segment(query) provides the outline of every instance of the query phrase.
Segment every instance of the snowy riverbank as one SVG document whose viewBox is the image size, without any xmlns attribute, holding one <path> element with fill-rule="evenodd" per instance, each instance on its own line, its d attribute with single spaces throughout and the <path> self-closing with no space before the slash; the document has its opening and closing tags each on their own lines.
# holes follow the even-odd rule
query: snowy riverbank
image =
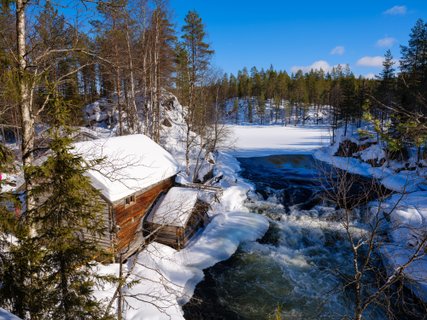
<svg viewBox="0 0 427 320">
<path fill-rule="evenodd" d="M 385 242 L 380 249 L 385 264 L 391 274 L 414 259 L 404 271 L 407 281 L 406 285 L 421 299 L 427 303 L 427 257 L 425 253 L 426 247 L 424 243 L 427 230 L 427 183 L 426 179 L 427 171 L 425 167 L 418 167 L 414 155 L 407 161 L 414 166 L 412 170 L 407 170 L 404 163 L 392 160 L 389 164 L 385 163 L 381 166 L 375 167 L 363 160 L 367 159 L 380 160 L 385 154 L 380 145 L 376 144 L 358 153 L 359 158 L 335 156 L 341 142 L 347 140 L 360 144 L 356 130 L 345 138 L 339 136 L 335 144 L 318 150 L 314 154 L 315 158 L 343 170 L 356 174 L 375 179 L 385 187 L 395 193 L 380 203 L 373 201 L 372 206 L 375 212 L 380 204 L 380 212 L 388 218 L 387 228 L 390 241 Z"/>
</svg>

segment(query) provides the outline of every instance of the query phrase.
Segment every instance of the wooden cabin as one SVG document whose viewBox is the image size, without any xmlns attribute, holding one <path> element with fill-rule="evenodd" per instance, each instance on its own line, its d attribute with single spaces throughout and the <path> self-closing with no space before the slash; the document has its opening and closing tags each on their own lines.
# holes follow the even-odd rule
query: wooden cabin
<svg viewBox="0 0 427 320">
<path fill-rule="evenodd" d="M 154 241 L 167 245 L 179 250 L 185 246 L 196 231 L 207 223 L 208 219 L 207 212 L 209 205 L 199 199 L 198 195 L 199 191 L 197 189 L 181 187 L 173 187 L 155 203 L 152 209 L 144 220 L 144 235 L 155 240 Z"/>
<path fill-rule="evenodd" d="M 114 257 L 125 259 L 137 251 L 145 241 L 142 228 L 142 220 L 159 196 L 165 193 L 173 186 L 178 169 L 178 165 L 172 155 L 146 136 L 141 134 L 86 141 L 75 143 L 74 152 L 81 154 L 86 161 L 98 159 L 103 159 L 101 164 L 88 171 L 93 187 L 101 191 L 101 200 L 105 205 L 103 213 L 103 219 L 107 232 L 99 241 L 102 246 L 112 253 Z"/>
</svg>

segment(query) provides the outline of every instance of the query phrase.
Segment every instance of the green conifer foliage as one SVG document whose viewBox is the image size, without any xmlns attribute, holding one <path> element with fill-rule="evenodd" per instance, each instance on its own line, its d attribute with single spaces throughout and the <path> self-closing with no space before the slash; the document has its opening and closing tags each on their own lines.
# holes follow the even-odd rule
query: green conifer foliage
<svg viewBox="0 0 427 320">
<path fill-rule="evenodd" d="M 24 213 L 22 217 L 15 217 L 14 212 L 3 214 L 0 220 L 1 236 L 0 275 L 2 282 L 0 289 L 0 304 L 24 319 L 110 319 L 93 295 L 93 290 L 96 283 L 108 279 L 96 275 L 94 270 L 95 258 L 103 257 L 104 253 L 97 243 L 105 228 L 101 216 L 102 206 L 100 202 L 99 192 L 92 187 L 89 179 L 85 174 L 89 168 L 99 162 L 86 163 L 81 156 L 72 151 L 71 131 L 67 126 L 68 116 L 67 107 L 57 95 L 49 105 L 48 112 L 51 121 L 50 136 L 50 151 L 46 159 L 41 165 L 30 167 L 29 172 L 36 184 L 32 191 L 37 203 L 33 209 Z M 6 239 L 12 235 L 15 239 L 12 243 Z"/>
<path fill-rule="evenodd" d="M 101 218 L 102 207 L 100 202 L 99 192 L 92 187 L 88 177 L 84 174 L 93 163 L 88 164 L 78 155 L 73 152 L 69 130 L 66 125 L 68 119 L 67 108 L 59 98 L 55 98 L 51 103 L 49 113 L 52 119 L 51 137 L 50 148 L 51 152 L 47 159 L 41 166 L 33 168 L 32 173 L 39 185 L 34 188 L 34 194 L 39 200 L 39 204 L 31 215 L 31 220 L 36 229 L 37 238 L 44 252 L 42 259 L 42 263 L 45 269 L 45 280 L 48 284 L 45 295 L 49 301 L 49 312 L 53 319 L 97 319 L 102 318 L 102 311 L 99 304 L 92 295 L 96 277 L 92 269 L 94 265 L 94 258 L 101 256 L 103 252 L 97 244 L 97 240 L 103 233 L 105 228 Z"/>
<path fill-rule="evenodd" d="M 421 19 L 419 19 L 411 30 L 409 42 L 407 46 L 401 46 L 401 54 L 402 56 L 400 61 L 401 77 L 401 84 L 403 93 L 402 102 L 408 109 L 416 111 L 421 111 L 425 114 L 427 111 L 425 104 L 426 93 L 427 89 L 427 24 Z M 425 96 L 423 98 L 419 96 Z"/>
</svg>

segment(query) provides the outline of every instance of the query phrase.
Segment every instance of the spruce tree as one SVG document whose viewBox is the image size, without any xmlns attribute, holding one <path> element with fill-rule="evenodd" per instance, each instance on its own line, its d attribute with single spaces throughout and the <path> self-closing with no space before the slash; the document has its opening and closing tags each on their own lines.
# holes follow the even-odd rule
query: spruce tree
<svg viewBox="0 0 427 320">
<path fill-rule="evenodd" d="M 45 162 L 40 166 L 32 168 L 31 173 L 39 184 L 33 189 L 34 194 L 39 200 L 39 204 L 32 214 L 32 222 L 36 227 L 36 238 L 43 251 L 42 262 L 44 269 L 44 279 L 46 283 L 45 297 L 49 302 L 47 313 L 53 319 L 99 319 L 103 317 L 101 305 L 93 296 L 93 288 L 97 280 L 93 269 L 95 265 L 94 258 L 103 256 L 103 250 L 98 246 L 97 241 L 105 229 L 101 214 L 102 207 L 100 202 L 99 192 L 92 187 L 89 179 L 85 174 L 92 163 L 87 164 L 81 156 L 72 151 L 71 131 L 66 125 L 68 121 L 67 107 L 60 98 L 56 97 L 50 104 L 49 113 L 52 125 L 50 130 L 51 140 L 49 144 L 51 152 Z"/>
<path fill-rule="evenodd" d="M 380 84 L 378 88 L 378 93 L 382 102 L 388 106 L 392 106 L 391 105 L 393 101 L 393 97 L 395 92 L 395 70 L 394 66 L 395 62 L 394 63 L 393 57 L 390 50 L 387 50 L 384 56 L 383 67 L 382 71 L 379 75 Z"/>
<path fill-rule="evenodd" d="M 382 124 L 387 117 L 388 113 L 387 108 L 390 108 L 395 101 L 396 89 L 396 81 L 393 57 L 390 50 L 387 50 L 384 56 L 383 68 L 378 78 L 380 83 L 376 91 L 377 100 L 381 103 L 377 107 L 380 113 L 379 117 Z"/>
<path fill-rule="evenodd" d="M 43 271 L 42 258 L 43 254 L 39 247 L 38 241 L 31 237 L 30 227 L 21 215 L 22 204 L 20 194 L 12 192 L 2 191 L 0 195 L 0 275 L 1 282 L 0 291 L 0 305 L 23 319 L 30 317 L 33 319 L 44 319 L 43 315 L 43 311 L 47 301 L 45 294 L 45 284 L 43 280 Z M 3 173 L 13 173 L 16 169 L 14 163 L 14 154 L 4 145 L 0 143 L 0 160 L 1 184 L 5 183 Z"/>
<path fill-rule="evenodd" d="M 0 275 L 2 283 L 0 287 L 0 303 L 23 319 L 104 319 L 109 318 L 93 295 L 93 289 L 96 281 L 107 280 L 94 274 L 95 258 L 102 258 L 105 252 L 96 244 L 105 229 L 102 219 L 99 192 L 92 187 L 85 171 L 100 161 L 88 163 L 83 161 L 81 156 L 72 151 L 71 131 L 66 125 L 68 121 L 67 107 L 58 95 L 48 105 L 50 125 L 50 153 L 41 165 L 28 167 L 28 172 L 35 183 L 31 191 L 33 197 L 37 199 L 36 206 L 24 212 L 25 219 L 15 216 L 14 211 L 3 209 L 0 220 L 1 248 Z M 6 238 L 12 236 L 16 239 L 12 242 Z"/>
</svg>

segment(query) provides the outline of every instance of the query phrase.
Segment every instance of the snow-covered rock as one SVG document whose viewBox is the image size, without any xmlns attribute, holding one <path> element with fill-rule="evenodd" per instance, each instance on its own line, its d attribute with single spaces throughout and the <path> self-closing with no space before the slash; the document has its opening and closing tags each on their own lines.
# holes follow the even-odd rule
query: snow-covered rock
<svg viewBox="0 0 427 320">
<path fill-rule="evenodd" d="M 362 160 L 366 162 L 370 160 L 374 160 L 378 161 L 384 159 L 385 159 L 386 155 L 384 149 L 380 147 L 381 146 L 377 144 L 373 144 L 358 154 Z"/>
<path fill-rule="evenodd" d="M 390 274 L 407 263 L 416 252 L 418 248 L 421 249 L 417 258 L 404 271 L 405 277 L 409 280 L 407 284 L 417 296 L 427 302 L 427 264 L 426 247 L 420 248 L 420 244 L 427 235 L 427 184 L 424 170 L 401 170 L 407 166 L 394 160 L 376 168 L 368 163 L 374 161 L 376 165 L 381 165 L 382 160 L 386 158 L 385 152 L 381 145 L 370 141 L 371 145 L 363 150 L 345 157 L 335 156 L 340 143 L 346 139 L 359 146 L 368 143 L 364 140 L 359 140 L 358 134 L 350 130 L 348 137 L 343 137 L 342 130 L 338 130 L 335 144 L 317 151 L 313 154 L 317 159 L 328 163 L 333 166 L 352 173 L 376 179 L 388 189 L 397 192 L 382 202 L 373 202 L 371 212 L 377 212 L 380 204 L 380 210 L 389 221 L 388 225 L 384 226 L 389 236 L 389 241 L 382 243 L 380 250 L 385 264 Z"/>
</svg>

